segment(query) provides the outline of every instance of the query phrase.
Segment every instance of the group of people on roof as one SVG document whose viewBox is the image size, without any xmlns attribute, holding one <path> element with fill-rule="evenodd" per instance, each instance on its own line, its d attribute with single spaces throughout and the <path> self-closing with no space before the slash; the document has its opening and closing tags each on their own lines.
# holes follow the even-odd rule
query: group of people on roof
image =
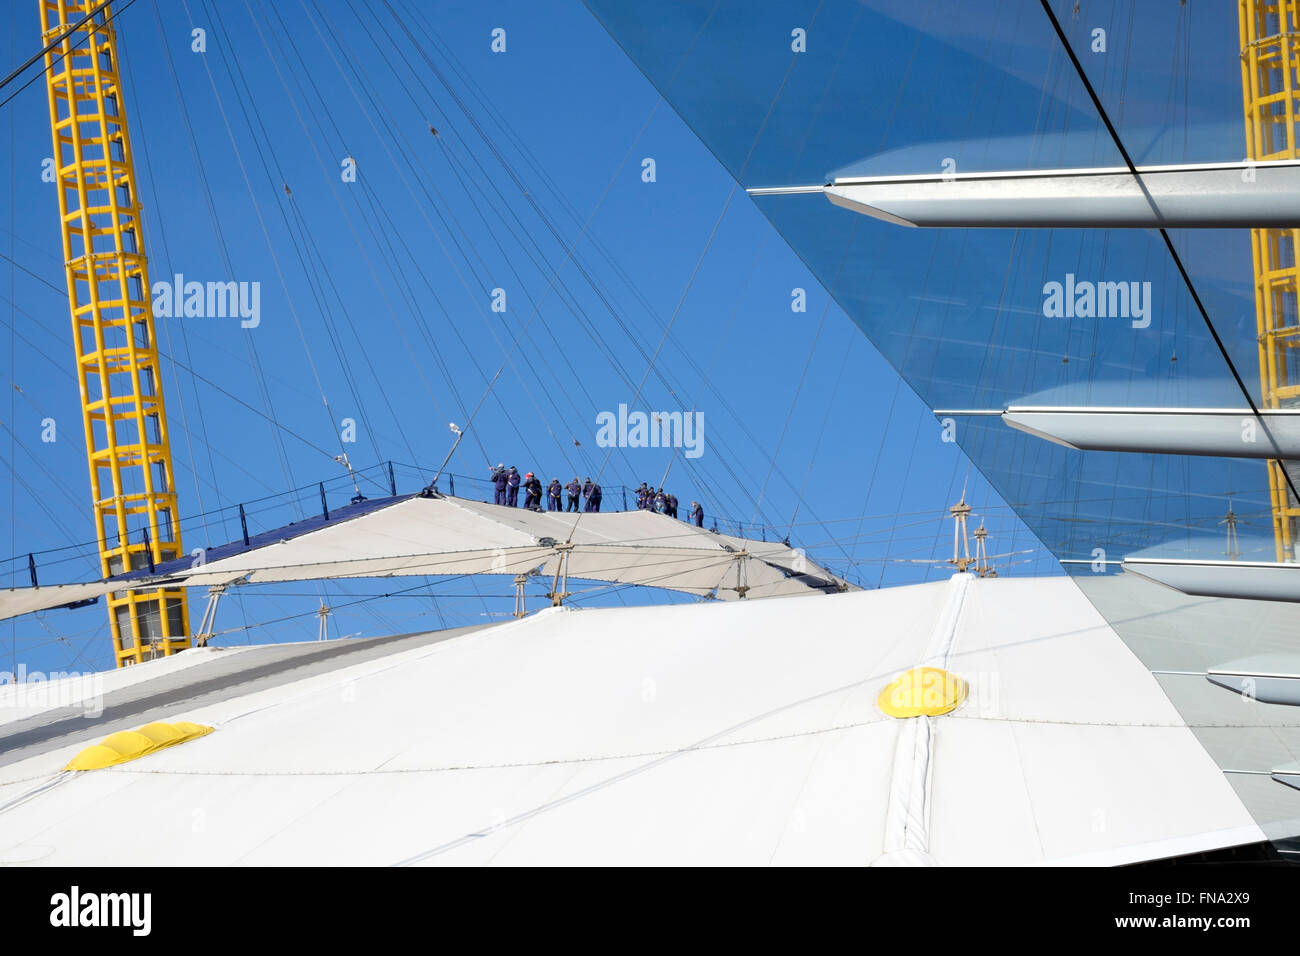
<svg viewBox="0 0 1300 956">
<path fill-rule="evenodd" d="M 649 510 L 674 518 L 678 518 L 678 498 L 661 488 L 655 489 L 653 485 L 643 482 L 636 490 L 636 505 L 639 510 Z M 692 501 L 692 506 L 686 518 L 698 527 L 702 527 L 704 515 L 702 507 L 698 501 Z"/>
<path fill-rule="evenodd" d="M 589 477 L 581 482 L 576 475 L 567 485 L 562 486 L 558 478 L 553 478 L 544 491 L 541 481 L 531 471 L 521 476 L 515 466 L 506 467 L 500 463 L 490 471 L 495 495 L 493 503 L 510 507 L 519 507 L 518 498 L 520 487 L 524 489 L 525 497 L 523 507 L 533 511 L 542 511 L 542 499 L 546 498 L 546 510 L 556 512 L 564 510 L 570 512 L 599 512 L 602 498 L 602 488 Z M 562 508 L 561 500 L 567 491 L 567 508 Z"/>
<path fill-rule="evenodd" d="M 547 511 L 586 512 L 600 512 L 602 488 L 588 476 L 583 482 L 576 476 L 565 486 L 555 477 L 544 490 L 540 480 L 531 471 L 521 475 L 515 466 L 505 467 L 501 462 L 490 470 L 494 491 L 494 504 L 519 508 L 519 493 L 521 486 L 524 491 L 524 509 L 541 512 L 544 497 Z M 677 497 L 643 482 L 636 492 L 638 509 L 652 511 L 674 518 L 678 518 L 678 502 Z M 699 501 L 692 501 L 692 507 L 686 518 L 698 527 L 703 527 L 704 513 Z M 567 495 L 567 507 L 562 507 L 562 498 Z"/>
</svg>

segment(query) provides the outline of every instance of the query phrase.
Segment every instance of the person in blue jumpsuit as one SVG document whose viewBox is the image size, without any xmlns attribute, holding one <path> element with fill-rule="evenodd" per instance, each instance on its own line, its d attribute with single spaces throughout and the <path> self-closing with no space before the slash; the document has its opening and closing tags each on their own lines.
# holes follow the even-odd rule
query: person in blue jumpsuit
<svg viewBox="0 0 1300 956">
<path fill-rule="evenodd" d="M 515 466 L 510 466 L 507 476 L 507 482 L 506 505 L 510 507 L 517 507 L 518 499 L 518 492 L 521 480 L 520 476 Z"/>
<path fill-rule="evenodd" d="M 645 482 L 643 482 L 636 490 L 636 506 L 638 510 L 645 510 L 647 507 L 648 490 Z"/>
<path fill-rule="evenodd" d="M 688 515 L 689 519 L 698 527 L 702 528 L 704 517 L 703 509 L 698 501 L 692 501 L 692 507 Z"/>
<path fill-rule="evenodd" d="M 674 519 L 678 517 L 678 501 L 675 495 L 669 494 L 666 497 L 666 514 Z"/>
<path fill-rule="evenodd" d="M 591 478 L 588 476 L 585 480 L 582 489 L 582 493 L 584 500 L 583 511 L 590 511 L 590 498 L 593 485 Z"/>
<path fill-rule="evenodd" d="M 528 510 L 541 511 L 542 486 L 540 482 L 531 471 L 525 475 L 524 487 L 525 491 L 525 499 L 524 508 Z"/>
<path fill-rule="evenodd" d="M 654 494 L 653 505 L 653 510 L 659 513 L 664 513 L 666 502 L 666 497 L 661 488 Z"/>
<path fill-rule="evenodd" d="M 580 500 L 582 489 L 582 485 L 576 475 L 566 488 L 568 494 L 567 505 L 567 512 L 580 512 Z"/>
<path fill-rule="evenodd" d="M 492 471 L 492 475 L 491 479 L 494 487 L 495 492 L 494 503 L 498 505 L 506 505 L 507 474 L 508 474 L 503 464 L 498 464 Z"/>
<path fill-rule="evenodd" d="M 556 512 L 561 511 L 561 503 L 562 487 L 557 477 L 553 478 L 547 490 L 548 494 L 548 511 Z"/>
<path fill-rule="evenodd" d="M 591 486 L 588 498 L 588 503 L 587 510 L 593 512 L 599 512 L 601 503 L 602 491 L 599 484 L 593 483 Z"/>
</svg>

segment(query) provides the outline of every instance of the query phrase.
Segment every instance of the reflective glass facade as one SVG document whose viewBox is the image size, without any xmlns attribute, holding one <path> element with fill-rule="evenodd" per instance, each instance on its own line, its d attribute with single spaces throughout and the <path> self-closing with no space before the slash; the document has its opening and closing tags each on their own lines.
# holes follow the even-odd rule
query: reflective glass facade
<svg viewBox="0 0 1300 956">
<path fill-rule="evenodd" d="M 857 214 L 813 194 L 754 197 L 762 212 L 907 382 L 936 410 L 1004 409 L 1008 404 L 1250 408 L 1193 295 L 1193 288 L 1252 400 L 1263 408 L 1251 230 L 1188 229 L 1169 233 L 1192 283 L 1185 282 L 1159 231 L 1140 229 L 912 229 Z M 1040 4 L 968 0 L 922 2 L 811 0 L 770 5 L 728 0 L 643 5 L 587 0 L 587 6 L 719 160 L 746 188 L 821 185 L 838 176 L 1124 166 L 1124 160 Z M 1259 705 L 1244 715 L 1242 700 L 1204 681 L 1205 668 L 1251 653 L 1293 653 L 1300 620 L 1296 605 L 1189 598 L 1116 571 L 1126 555 L 1276 561 L 1268 464 L 1259 460 L 1075 451 L 1008 428 L 998 417 L 955 416 L 957 441 L 1157 677 L 1250 806 L 1278 839 L 1300 831 L 1300 794 L 1268 778 L 1271 767 L 1300 759 L 1300 721 L 1292 709 Z M 1132 160 L 1139 165 L 1240 161 L 1247 156 L 1238 4 L 1085 3 L 1057 1 L 1052 7 Z M 1142 296 L 1119 314 L 1062 317 L 1044 308 L 1050 283 L 1125 283 Z M 1225 518 L 1231 506 L 1239 539 L 1230 556 Z"/>
</svg>

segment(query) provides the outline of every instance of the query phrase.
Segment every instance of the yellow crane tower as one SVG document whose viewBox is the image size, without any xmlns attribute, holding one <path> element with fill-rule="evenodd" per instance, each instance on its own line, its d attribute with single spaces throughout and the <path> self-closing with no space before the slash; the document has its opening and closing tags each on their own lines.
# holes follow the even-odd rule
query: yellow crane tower
<svg viewBox="0 0 1300 956">
<path fill-rule="evenodd" d="M 44 55 L 64 256 L 97 537 L 104 576 L 145 569 L 183 554 L 142 231 L 142 222 L 124 106 L 116 40 L 109 6 L 97 0 L 39 0 L 43 44 L 58 42 Z M 118 667 L 179 651 L 190 646 L 186 594 L 182 587 L 114 592 L 108 596 L 109 620 Z"/>
<path fill-rule="evenodd" d="M 1259 161 L 1298 159 L 1297 122 L 1300 117 L 1300 0 L 1238 0 L 1247 159 Z M 1300 287 L 1300 264 L 1297 259 L 1300 229 L 1252 229 L 1252 241 L 1262 401 L 1265 408 L 1279 408 L 1300 406 L 1300 311 L 1296 297 Z M 1300 504 L 1289 491 L 1284 462 L 1268 461 L 1277 561 L 1296 561 L 1297 521 L 1300 517 Z M 1300 486 L 1300 470 L 1292 466 L 1291 476 Z"/>
</svg>

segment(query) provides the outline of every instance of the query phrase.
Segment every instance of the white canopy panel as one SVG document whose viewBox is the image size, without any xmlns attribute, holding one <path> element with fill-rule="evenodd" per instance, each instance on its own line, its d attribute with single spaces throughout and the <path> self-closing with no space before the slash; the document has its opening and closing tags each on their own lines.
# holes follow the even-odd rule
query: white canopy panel
<svg viewBox="0 0 1300 956">
<path fill-rule="evenodd" d="M 658 587 L 727 600 L 802 594 L 831 593 L 855 588 L 807 559 L 801 551 L 781 542 L 766 542 L 719 534 L 649 511 L 574 514 L 535 512 L 450 497 L 411 497 L 297 534 L 287 527 L 285 537 L 230 554 L 190 566 L 187 562 L 157 575 L 132 578 L 135 587 L 154 586 L 162 581 L 190 586 L 320 579 L 428 575 L 555 573 L 558 562 L 567 553 L 568 577 Z M 0 620 L 131 586 L 119 581 L 0 591 Z"/>
<path fill-rule="evenodd" d="M 850 587 L 783 543 L 758 541 L 716 534 L 649 511 L 573 514 L 537 512 L 447 497 L 415 498 L 279 543 L 208 563 L 185 574 L 184 581 L 192 585 L 327 578 L 405 575 L 520 574 L 535 569 L 552 576 L 567 541 L 569 577 L 655 586 L 727 599 L 836 591 Z"/>
<path fill-rule="evenodd" d="M 58 771 L 85 742 L 52 741 L 46 752 L 0 767 L 0 861 L 59 865 L 710 864 L 1118 864 L 1259 841 L 1262 832 L 1156 682 L 1068 579 L 978 579 L 963 574 L 947 582 L 838 595 L 824 601 L 782 600 L 589 610 L 548 609 L 532 617 L 413 647 L 254 693 L 230 678 L 227 698 L 210 704 L 165 695 L 149 720 L 193 720 L 217 728 L 206 736 L 115 767 L 82 773 Z M 895 719 L 879 711 L 876 697 L 900 671 L 938 661 L 971 686 L 965 702 L 944 717 Z M 119 826 L 122 806 L 166 807 L 144 829 Z"/>
<path fill-rule="evenodd" d="M 88 582 L 24 588 L 0 589 L 0 619 L 6 619 L 33 612 L 55 608 L 84 601 L 92 601 L 105 594 L 119 589 L 120 585 L 103 582 Z"/>
</svg>

